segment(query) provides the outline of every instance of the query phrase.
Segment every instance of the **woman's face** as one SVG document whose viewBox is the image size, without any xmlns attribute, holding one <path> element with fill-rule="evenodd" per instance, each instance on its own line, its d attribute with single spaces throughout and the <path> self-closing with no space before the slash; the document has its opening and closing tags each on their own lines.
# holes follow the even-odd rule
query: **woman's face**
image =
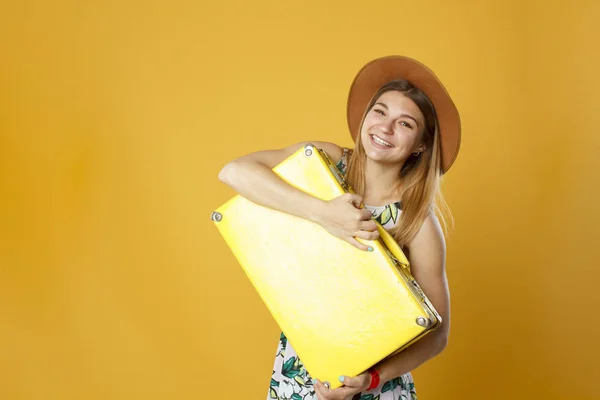
<svg viewBox="0 0 600 400">
<path fill-rule="evenodd" d="M 416 104 L 402 93 L 397 91 L 389 91 L 382 94 L 365 116 L 361 131 L 361 140 L 367 156 L 370 160 L 386 163 L 402 163 L 414 152 L 424 150 L 421 140 L 425 122 L 424 117 Z"/>
</svg>

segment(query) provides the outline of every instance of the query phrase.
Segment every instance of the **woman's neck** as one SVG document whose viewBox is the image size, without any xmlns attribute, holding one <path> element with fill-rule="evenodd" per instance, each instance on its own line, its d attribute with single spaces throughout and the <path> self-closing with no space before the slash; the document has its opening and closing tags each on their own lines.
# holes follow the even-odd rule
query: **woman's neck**
<svg viewBox="0 0 600 400">
<path fill-rule="evenodd" d="M 387 204 L 398 201 L 400 196 L 400 172 L 402 165 L 393 166 L 377 163 L 367 159 L 365 171 L 365 193 L 363 193 L 364 204 L 377 206 Z"/>
</svg>

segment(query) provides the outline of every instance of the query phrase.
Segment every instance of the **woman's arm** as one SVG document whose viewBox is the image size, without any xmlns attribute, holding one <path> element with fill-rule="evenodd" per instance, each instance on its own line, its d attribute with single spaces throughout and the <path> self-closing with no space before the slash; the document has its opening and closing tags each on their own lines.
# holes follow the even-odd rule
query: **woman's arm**
<svg viewBox="0 0 600 400">
<path fill-rule="evenodd" d="M 260 151 L 243 156 L 226 164 L 218 175 L 220 181 L 232 187 L 237 193 L 253 202 L 263 206 L 285 212 L 315 222 L 321 218 L 324 211 L 325 202 L 290 185 L 280 178 L 272 169 L 282 161 L 290 156 L 307 143 L 298 143 L 282 149 Z M 342 149 L 335 144 L 322 142 L 310 142 L 329 154 L 332 159 L 337 159 L 341 158 Z"/>
<path fill-rule="evenodd" d="M 446 251 L 443 233 L 438 220 L 432 212 L 425 220 L 420 230 L 408 246 L 412 274 L 426 295 L 442 318 L 442 324 L 436 329 L 395 356 L 377 365 L 382 382 L 392 379 L 415 369 L 428 360 L 436 356 L 444 350 L 447 344 L 450 326 L 450 298 L 445 269 L 445 255 Z"/>
<path fill-rule="evenodd" d="M 363 201 L 360 196 L 352 194 L 346 194 L 330 201 L 324 201 L 306 193 L 292 186 L 279 177 L 272 169 L 307 143 L 298 143 L 283 149 L 260 151 L 243 156 L 226 164 L 219 174 L 219 180 L 228 185 L 245 198 L 257 204 L 309 220 L 317 223 L 324 227 L 329 233 L 348 242 L 358 248 L 364 250 L 368 250 L 368 246 L 356 240 L 356 237 L 368 240 L 373 240 L 377 238 L 378 234 L 375 222 L 371 220 L 372 215 L 368 210 L 356 208 Z M 343 149 L 334 144 L 325 142 L 309 142 L 322 149 L 335 161 L 341 158 Z"/>
</svg>

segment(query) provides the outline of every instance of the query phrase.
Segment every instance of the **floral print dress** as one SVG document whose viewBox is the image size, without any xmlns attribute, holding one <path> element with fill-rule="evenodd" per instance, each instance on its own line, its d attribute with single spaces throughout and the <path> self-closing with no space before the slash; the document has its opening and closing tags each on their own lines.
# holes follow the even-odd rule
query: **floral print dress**
<svg viewBox="0 0 600 400">
<path fill-rule="evenodd" d="M 267 400 L 318 400 L 313 385 L 313 381 L 303 364 L 283 333 L 281 333 L 275 359 Z M 357 398 L 361 400 L 417 400 L 414 382 L 411 374 L 407 373 L 401 376 L 380 384 L 377 388 L 363 392 Z M 389 205 L 376 207 L 365 205 L 373 214 L 373 218 L 381 224 L 387 230 L 396 225 L 401 209 L 401 203 L 397 202 Z M 343 155 L 337 166 L 341 173 L 345 175 L 350 150 L 344 149 Z"/>
</svg>

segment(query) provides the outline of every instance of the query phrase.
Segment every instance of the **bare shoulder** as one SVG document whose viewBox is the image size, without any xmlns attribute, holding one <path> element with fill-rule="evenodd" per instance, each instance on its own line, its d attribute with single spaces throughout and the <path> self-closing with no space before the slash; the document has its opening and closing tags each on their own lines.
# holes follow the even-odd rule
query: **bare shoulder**
<svg viewBox="0 0 600 400">
<path fill-rule="evenodd" d="M 416 259 L 419 266 L 423 267 L 427 266 L 431 268 L 444 269 L 446 249 L 445 239 L 441 225 L 437 217 L 434 212 L 430 212 L 424 220 L 418 232 L 408 245 L 409 250 L 411 257 Z"/>
<path fill-rule="evenodd" d="M 313 144 L 318 148 L 319 148 L 327 153 L 332 160 L 336 163 L 340 160 L 343 154 L 344 148 L 336 144 L 328 142 L 309 142 Z"/>
<path fill-rule="evenodd" d="M 429 212 L 422 224 L 419 230 L 411 242 L 412 246 L 416 245 L 421 246 L 433 245 L 438 244 L 443 244 L 445 240 L 442 228 L 438 218 L 437 217 L 434 212 Z"/>
</svg>

